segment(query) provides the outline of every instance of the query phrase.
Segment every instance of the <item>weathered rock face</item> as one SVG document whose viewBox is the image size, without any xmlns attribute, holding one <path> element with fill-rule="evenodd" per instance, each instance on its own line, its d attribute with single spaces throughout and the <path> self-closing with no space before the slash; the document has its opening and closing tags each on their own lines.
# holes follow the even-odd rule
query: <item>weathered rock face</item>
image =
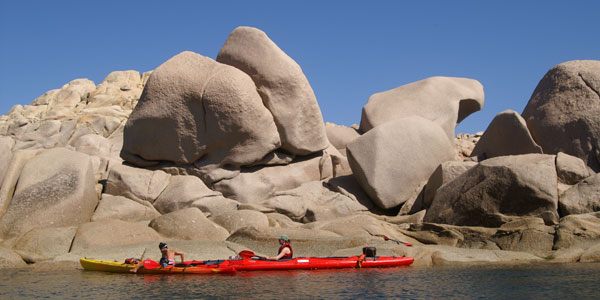
<svg viewBox="0 0 600 300">
<path fill-rule="evenodd" d="M 562 63 L 550 69 L 538 84 L 522 114 L 527 123 L 533 137 L 542 148 L 545 153 L 554 154 L 562 152 L 581 158 L 596 172 L 600 172 L 600 61 L 590 60 L 581 60 Z"/>
<path fill-rule="evenodd" d="M 596 262 L 600 261 L 600 243 L 595 243 L 597 244 L 591 247 L 590 247 L 583 252 L 580 258 L 580 262 Z"/>
<path fill-rule="evenodd" d="M 436 123 L 420 117 L 413 116 L 392 121 L 377 127 L 363 135 L 347 146 L 348 152 L 348 159 L 354 175 L 360 184 L 378 206 L 385 209 L 397 206 L 416 196 L 420 192 L 419 188 L 430 176 L 437 166 L 441 163 L 455 158 L 455 152 L 453 146 L 443 131 Z"/>
<path fill-rule="evenodd" d="M 466 161 L 446 161 L 439 165 L 432 174 L 427 183 L 424 190 L 424 195 L 423 204 L 424 208 L 428 208 L 431 204 L 435 196 L 436 191 L 443 185 L 453 180 L 477 164 L 476 162 Z"/>
<path fill-rule="evenodd" d="M 13 153 L 4 178 L 2 185 L 0 189 L 0 217 L 2 217 L 6 211 L 13 197 L 17 182 L 24 166 L 27 162 L 37 155 L 38 150 L 20 150 Z"/>
<path fill-rule="evenodd" d="M 567 249 L 575 246 L 579 246 L 596 242 L 600 239 L 600 213 L 595 213 L 576 215 L 571 215 L 561 218 L 559 226 L 556 233 L 556 240 L 554 245 L 554 249 Z"/>
<path fill-rule="evenodd" d="M 0 229 L 4 237 L 18 236 L 34 228 L 76 226 L 89 221 L 98 202 L 98 198 L 95 191 L 95 181 L 89 157 L 90 156 L 62 148 L 56 148 L 43 152 L 26 163 L 22 171 L 12 199 L 4 215 L 0 221 Z"/>
<path fill-rule="evenodd" d="M 127 109 L 132 110 L 135 106 L 143 89 L 143 82 L 138 71 L 130 70 L 128 71 L 119 71 L 111 72 L 96 88 L 89 96 L 89 107 L 104 107 L 113 105 L 117 105 Z"/>
<path fill-rule="evenodd" d="M 59 228 L 53 227 L 41 228 L 34 229 L 28 232 L 19 239 L 13 248 L 22 256 L 29 257 L 28 261 L 48 259 L 68 253 L 70 249 L 73 239 L 77 231 L 77 227 L 63 227 Z"/>
<path fill-rule="evenodd" d="M 12 158 L 12 152 L 11 150 L 14 145 L 14 140 L 10 137 L 4 136 L 0 136 L 0 189 L 2 186 L 2 184 Z"/>
<path fill-rule="evenodd" d="M 107 179 L 108 175 L 108 166 L 110 161 L 114 163 L 123 163 L 121 158 L 112 156 L 113 150 L 116 146 L 108 139 L 100 135 L 92 134 L 87 134 L 76 139 L 72 144 L 75 148 L 75 150 L 89 155 L 93 166 L 95 177 L 97 181 Z"/>
<path fill-rule="evenodd" d="M 514 155 L 533 153 L 542 153 L 541 147 L 536 144 L 531 135 L 523 118 L 516 112 L 511 110 L 507 110 L 500 113 L 494 118 L 473 150 L 471 156 L 486 158 L 490 158 L 499 156 Z"/>
<path fill-rule="evenodd" d="M 324 124 L 326 129 L 328 139 L 333 146 L 337 149 L 343 154 L 346 155 L 346 146 L 360 136 L 358 132 L 355 128 L 338 125 L 328 122 Z"/>
<path fill-rule="evenodd" d="M 455 146 L 459 159 L 463 160 L 468 159 L 472 159 L 470 157 L 473 150 L 480 139 L 484 132 L 478 132 L 474 134 L 460 133 L 455 137 L 454 142 Z"/>
<path fill-rule="evenodd" d="M 149 221 L 161 215 L 149 202 L 139 202 L 120 196 L 115 196 L 107 194 L 102 194 L 102 198 L 99 203 L 91 219 L 93 221 L 115 219 L 134 222 L 141 221 Z"/>
<path fill-rule="evenodd" d="M 421 224 L 412 224 L 405 230 L 401 230 L 404 234 L 424 244 L 430 244 L 445 245 L 455 247 L 489 249 L 494 250 L 499 248 L 492 243 L 486 243 L 486 240 L 495 233 L 495 229 L 489 229 L 473 227 L 459 227 L 442 224 L 423 223 Z"/>
<path fill-rule="evenodd" d="M 15 268 L 24 267 L 28 264 L 22 259 L 20 255 L 16 253 L 12 250 L 4 247 L 0 247 L 0 268 Z"/>
<path fill-rule="evenodd" d="M 230 232 L 234 232 L 239 229 L 245 227 L 264 228 L 269 226 L 269 222 L 267 216 L 261 212 L 250 210 L 238 210 L 236 211 L 226 212 L 226 213 L 213 216 L 209 219 L 212 221 L 228 230 Z"/>
<path fill-rule="evenodd" d="M 154 203 L 154 207 L 163 214 L 173 212 L 185 208 L 191 207 L 194 202 L 203 198 L 213 197 L 223 201 L 225 204 L 226 200 L 220 192 L 213 191 L 206 186 L 202 180 L 194 176 L 172 176 L 169 183 L 159 196 Z"/>
<path fill-rule="evenodd" d="M 94 91 L 96 87 L 94 83 L 87 79 L 77 79 L 65 84 L 60 90 L 52 90 L 37 98 L 32 104 L 34 106 L 40 106 L 47 105 L 47 110 L 42 110 L 43 117 L 59 119 L 65 117 L 74 117 L 75 115 L 73 108 L 89 95 L 90 93 Z"/>
<path fill-rule="evenodd" d="M 566 154 L 562 152 L 558 152 L 556 160 L 557 173 L 559 182 L 566 184 L 572 185 L 577 183 L 582 180 L 590 176 L 589 172 L 584 162 L 579 158 Z"/>
<path fill-rule="evenodd" d="M 543 262 L 543 259 L 532 254 L 513 251 L 490 250 L 480 249 L 472 249 L 468 250 L 439 245 L 426 247 L 435 251 L 431 254 L 432 265 L 442 266 L 455 265 L 465 265 L 482 264 L 489 265 L 490 263 L 509 264 L 515 264 Z"/>
<path fill-rule="evenodd" d="M 235 29 L 229 36 L 217 57 L 218 62 L 233 66 L 250 75 L 266 107 L 271 111 L 281 138 L 281 148 L 294 154 L 305 155 L 325 149 L 328 144 L 322 115 L 311 86 L 297 63 L 280 49 L 264 32 L 255 28 L 242 26 Z"/>
<path fill-rule="evenodd" d="M 441 224 L 426 223 L 420 224 L 411 224 L 407 230 L 402 230 L 402 232 L 424 244 L 432 244 L 443 245 L 461 248 L 513 251 L 526 252 L 545 257 L 552 250 L 555 230 L 552 226 L 546 226 L 541 218 L 524 217 L 509 223 L 504 224 L 499 228 L 456 226 Z"/>
<path fill-rule="evenodd" d="M 322 181 L 312 181 L 304 184 L 294 189 L 279 192 L 275 193 L 272 197 L 261 203 L 264 207 L 270 208 L 296 221 L 309 222 L 324 220 L 329 220 L 355 214 L 362 212 L 367 211 L 366 207 L 362 205 L 357 201 L 350 198 L 331 191 L 323 186 Z"/>
<path fill-rule="evenodd" d="M 321 163 L 322 157 L 316 156 L 309 156 L 297 160 L 287 165 L 246 168 L 238 175 L 230 179 L 225 179 L 220 181 L 213 185 L 213 189 L 222 193 L 225 197 L 236 200 L 243 203 L 257 203 L 270 197 L 276 192 L 295 188 L 306 182 L 317 181 L 325 178 L 322 176 L 324 168 Z M 330 171 L 325 173 L 333 173 Z M 331 164 L 328 168 L 331 169 Z"/>
<path fill-rule="evenodd" d="M 390 121 L 411 116 L 419 116 L 434 122 L 440 126 L 446 134 L 448 139 L 454 141 L 454 130 L 457 124 L 472 113 L 482 109 L 484 102 L 483 86 L 476 80 L 464 78 L 442 77 L 431 77 L 426 79 L 401 86 L 391 90 L 372 95 L 363 109 L 360 126 L 360 131 L 365 133 L 373 128 Z"/>
<path fill-rule="evenodd" d="M 557 180 L 555 168 L 555 155 L 527 154 L 523 155 L 498 157 L 486 160 L 438 189 L 435 197 L 425 216 L 424 222 L 448 224 L 463 226 L 475 226 L 498 227 L 519 216 L 533 216 L 542 218 L 548 224 L 558 224 L 558 207 Z"/>
<path fill-rule="evenodd" d="M 136 168 L 123 165 L 115 165 L 111 167 L 106 184 L 105 193 L 117 196 L 121 196 L 138 201 L 145 201 L 153 203 L 168 185 L 171 175 L 161 171 L 153 171 L 140 168 Z"/>
<path fill-rule="evenodd" d="M 379 210 L 366 193 L 360 186 L 358 182 L 354 176 L 350 175 L 346 175 L 329 179 L 325 183 L 328 188 L 333 191 L 341 194 L 353 200 L 368 209 L 374 211 Z"/>
<path fill-rule="evenodd" d="M 162 235 L 170 238 L 188 240 L 203 240 L 224 241 L 229 236 L 229 232 L 224 228 L 207 219 L 203 213 L 197 208 L 192 207 L 176 211 L 159 217 L 151 221 L 149 226 L 154 229 Z"/>
<path fill-rule="evenodd" d="M 117 220 L 104 220 L 100 221 L 87 223 L 79 227 L 72 244 L 71 251 L 107 246 L 117 247 L 130 244 L 134 244 L 144 242 L 158 242 L 161 238 L 156 232 L 144 224 Z"/>
<path fill-rule="evenodd" d="M 533 253 L 544 258 L 553 249 L 555 229 L 551 226 L 545 226 L 544 221 L 539 218 L 523 218 L 509 223 L 503 224 L 491 238 L 502 250 L 506 250 Z"/>
<path fill-rule="evenodd" d="M 372 216 L 366 215 L 356 215 L 346 217 L 309 223 L 302 226 L 302 228 L 311 229 L 327 230 L 348 238 L 366 238 L 364 239 L 377 238 L 383 240 L 383 237 L 386 236 L 392 239 L 399 240 L 406 242 L 418 244 L 417 241 L 403 234 L 394 226 L 386 222 L 377 219 Z"/>
<path fill-rule="evenodd" d="M 205 197 L 200 199 L 196 200 L 192 203 L 191 207 L 195 207 L 199 209 L 207 215 L 211 215 L 222 214 L 227 212 L 236 211 L 240 207 L 240 203 L 234 200 L 222 197 Z"/>
<path fill-rule="evenodd" d="M 560 195 L 559 204 L 561 216 L 565 216 L 573 214 L 582 214 L 600 211 L 600 172 L 580 182 L 568 190 L 564 193 Z"/>
<path fill-rule="evenodd" d="M 249 76 L 235 68 L 216 62 L 211 59 L 192 52 L 183 52 L 170 59 L 154 70 L 147 83 L 136 107 L 129 118 L 124 131 L 124 140 L 122 158 L 136 165 L 149 165 L 164 161 L 187 165 L 195 163 L 202 165 L 208 164 L 227 165 L 247 165 L 259 160 L 268 153 L 280 146 L 279 136 L 271 113 L 265 108 L 253 82 Z"/>
</svg>

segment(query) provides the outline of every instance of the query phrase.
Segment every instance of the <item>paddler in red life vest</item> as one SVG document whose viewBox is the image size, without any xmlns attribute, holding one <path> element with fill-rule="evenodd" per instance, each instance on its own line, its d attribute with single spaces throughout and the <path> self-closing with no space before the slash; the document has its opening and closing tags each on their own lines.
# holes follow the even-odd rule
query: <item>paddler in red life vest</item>
<svg viewBox="0 0 600 300">
<path fill-rule="evenodd" d="M 293 255 L 293 251 L 290 242 L 289 237 L 286 235 L 281 235 L 278 240 L 280 245 L 280 247 L 278 251 L 278 255 L 275 257 L 269 257 L 266 259 L 270 260 L 291 259 L 292 259 Z"/>
</svg>

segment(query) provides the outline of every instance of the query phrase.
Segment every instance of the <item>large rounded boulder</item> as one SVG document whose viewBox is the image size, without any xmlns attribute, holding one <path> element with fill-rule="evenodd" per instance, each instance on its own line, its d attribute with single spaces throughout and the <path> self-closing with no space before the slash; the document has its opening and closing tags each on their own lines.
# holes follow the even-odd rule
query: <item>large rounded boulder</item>
<svg viewBox="0 0 600 300">
<path fill-rule="evenodd" d="M 294 154 L 305 155 L 325 149 L 328 145 L 327 137 L 321 112 L 312 89 L 300 66 L 284 52 L 262 31 L 255 28 L 242 26 L 235 29 L 229 36 L 217 57 L 216 61 L 236 67 L 251 76 L 265 104 L 272 114 L 281 138 L 282 148 Z"/>
<path fill-rule="evenodd" d="M 453 146 L 440 126 L 433 122 L 418 116 L 414 116 L 396 120 L 379 126 L 359 137 L 347 146 L 348 154 L 348 159 L 354 175 L 361 186 L 368 194 L 376 205 L 385 209 L 393 208 L 416 197 L 424 184 L 435 170 L 442 162 L 455 159 L 456 154 Z"/>
<path fill-rule="evenodd" d="M 454 140 L 454 130 L 457 124 L 472 113 L 482 109 L 484 102 L 484 95 L 483 86 L 476 80 L 464 78 L 443 77 L 437 76 L 404 85 L 397 88 L 372 95 L 363 109 L 359 131 L 366 132 L 373 128 L 390 121 L 409 116 L 419 116 L 434 122 L 443 128 L 449 140 Z"/>
<path fill-rule="evenodd" d="M 554 155 L 534 154 L 503 156 L 489 159 L 470 169 L 450 182 L 439 188 L 424 218 L 424 222 L 447 224 L 461 226 L 473 226 L 498 227 L 521 217 L 530 216 L 542 218 L 547 225 L 558 224 L 558 208 L 557 179 Z"/>
<path fill-rule="evenodd" d="M 179 164 L 247 165 L 257 161 L 280 146 L 279 135 L 271 114 L 264 105 L 251 78 L 243 72 L 237 69 L 192 52 L 182 52 L 155 69 L 149 79 L 138 103 L 125 125 L 122 157 L 129 162 L 141 166 L 156 164 L 160 161 L 167 161 Z"/>
<path fill-rule="evenodd" d="M 35 228 L 76 226 L 89 221 L 98 202 L 98 197 L 95 190 L 96 182 L 94 176 L 90 159 L 88 155 L 62 148 L 55 148 L 41 153 L 26 163 L 22 170 L 12 199 L 4 215 L 0 221 L 0 233 L 5 237 L 18 236 Z"/>
<path fill-rule="evenodd" d="M 538 84 L 522 114 L 533 137 L 542 148 L 544 153 L 553 154 L 563 152 L 581 158 L 596 172 L 600 171 L 600 61 L 592 60 L 582 60 L 565 62 L 554 67 L 548 71 Z"/>
<path fill-rule="evenodd" d="M 471 154 L 472 157 L 490 158 L 499 156 L 514 155 L 533 153 L 542 153 L 541 147 L 537 145 L 531 136 L 524 119 L 516 112 L 511 110 L 507 110 L 498 114 L 492 121 L 481 138 L 477 143 Z"/>
</svg>

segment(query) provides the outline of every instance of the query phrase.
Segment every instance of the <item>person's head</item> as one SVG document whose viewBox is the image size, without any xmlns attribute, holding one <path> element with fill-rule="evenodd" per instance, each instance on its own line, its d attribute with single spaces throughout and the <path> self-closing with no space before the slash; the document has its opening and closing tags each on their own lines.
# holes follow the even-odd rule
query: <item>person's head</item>
<svg viewBox="0 0 600 300">
<path fill-rule="evenodd" d="M 290 241 L 288 236 L 286 235 L 280 235 L 278 239 L 280 244 L 283 244 Z"/>
<path fill-rule="evenodd" d="M 160 243 L 159 244 L 159 248 L 162 252 L 164 249 L 168 249 L 168 247 L 166 243 L 162 242 Z"/>
</svg>

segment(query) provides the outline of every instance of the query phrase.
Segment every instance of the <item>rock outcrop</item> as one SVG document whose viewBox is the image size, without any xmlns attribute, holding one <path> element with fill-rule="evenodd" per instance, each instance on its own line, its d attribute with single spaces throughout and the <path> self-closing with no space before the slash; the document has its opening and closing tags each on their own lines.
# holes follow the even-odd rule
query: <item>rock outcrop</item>
<svg viewBox="0 0 600 300">
<path fill-rule="evenodd" d="M 108 194 L 102 194 L 102 197 L 90 221 L 96 221 L 113 219 L 136 222 L 141 221 L 149 221 L 161 215 L 149 202 L 139 202 L 120 196 L 115 196 Z"/>
<path fill-rule="evenodd" d="M 560 64 L 548 71 L 538 84 L 522 114 L 533 137 L 542 148 L 544 153 L 553 154 L 563 152 L 580 158 L 596 172 L 600 172 L 600 61 L 590 60 L 583 60 L 579 61 L 571 61 Z"/>
<path fill-rule="evenodd" d="M 600 213 L 596 212 L 596 213 L 583 214 L 579 215 L 571 215 L 561 218 L 559 226 L 556 233 L 556 240 L 554 244 L 554 249 L 560 250 L 563 249 L 567 249 L 575 247 L 585 248 L 585 246 L 595 242 L 597 243 L 600 238 Z"/>
<path fill-rule="evenodd" d="M 98 202 L 98 197 L 95 191 L 95 182 L 89 156 L 84 154 L 61 148 L 56 148 L 41 153 L 26 163 L 21 172 L 14 194 L 5 214 L 0 220 L 0 228 L 2 236 L 6 238 L 21 235 L 34 228 L 75 226 L 89 222 L 91 217 Z"/>
<path fill-rule="evenodd" d="M 439 165 L 432 174 L 428 180 L 425 187 L 424 191 L 423 200 L 423 204 L 424 208 L 429 208 L 435 196 L 436 191 L 442 186 L 447 183 L 451 181 L 473 167 L 478 164 L 476 162 L 468 161 L 446 161 Z"/>
<path fill-rule="evenodd" d="M 416 266 L 546 262 L 600 262 L 599 146 L 598 103 L 599 61 L 575 61 L 557 65 L 541 80 L 522 116 L 511 110 L 498 114 L 485 132 L 453 134 L 457 123 L 483 106 L 483 87 L 474 79 L 433 77 L 373 95 L 364 107 L 361 124 L 348 127 L 323 122 L 315 95 L 299 65 L 256 28 L 235 28 L 215 60 L 192 52 L 184 52 L 168 60 L 152 72 L 118 71 L 110 73 L 98 86 L 88 79 L 76 79 L 35 99 L 30 105 L 15 105 L 0 121 L 0 269 L 34 264 L 34 270 L 78 267 L 79 257 L 121 261 L 125 257 L 160 257 L 157 242 L 166 241 L 190 259 L 222 259 L 248 249 L 268 257 L 278 248 L 277 237 L 284 233 L 291 238 L 296 256 L 347 256 L 360 254 L 364 246 L 377 246 L 377 255 L 414 256 Z"/>
<path fill-rule="evenodd" d="M 141 166 L 154 165 L 162 161 L 185 165 L 231 165 L 238 166 L 252 164 L 279 147 L 281 143 L 272 115 L 263 104 L 252 79 L 245 73 L 233 67 L 219 63 L 207 57 L 191 52 L 183 52 L 170 59 L 154 70 L 147 83 L 139 101 L 125 125 L 122 157 L 130 163 Z M 255 124 L 262 124 L 258 128 Z"/>
<path fill-rule="evenodd" d="M 99 221 L 86 223 L 79 227 L 76 234 L 71 247 L 71 251 L 75 251 L 92 248 L 108 246 L 117 246 L 140 243 L 141 242 L 157 242 L 161 239 L 158 233 L 144 224 L 118 220 L 103 220 Z"/>
<path fill-rule="evenodd" d="M 500 113 L 494 118 L 473 150 L 470 156 L 480 157 L 483 159 L 500 156 L 515 155 L 533 153 L 542 153 L 541 147 L 537 145 L 531 136 L 524 120 L 516 111 L 508 110 Z"/>
<path fill-rule="evenodd" d="M 27 261 L 31 263 L 45 260 L 53 258 L 57 256 L 67 254 L 70 250 L 73 239 L 77 231 L 77 227 L 50 227 L 46 228 L 37 228 L 30 231 L 23 235 L 15 244 L 14 249 Z"/>
<path fill-rule="evenodd" d="M 576 184 L 561 195 L 559 199 L 559 206 L 562 217 L 573 214 L 582 214 L 600 211 L 600 172 Z"/>
<path fill-rule="evenodd" d="M 204 240 L 223 241 L 229 236 L 229 232 L 224 228 L 207 219 L 200 209 L 192 207 L 166 214 L 156 218 L 150 222 L 149 226 L 162 235 L 170 238 L 184 240 Z"/>
<path fill-rule="evenodd" d="M 328 139 L 335 148 L 339 150 L 342 154 L 346 155 L 346 146 L 360 136 L 356 128 L 343 126 L 327 122 L 325 125 L 326 130 Z"/>
<path fill-rule="evenodd" d="M 299 65 L 276 45 L 264 32 L 255 28 L 242 26 L 237 28 L 231 33 L 217 56 L 217 61 L 240 69 L 251 77 L 265 105 L 272 114 L 280 136 L 282 149 L 298 155 L 305 155 L 325 149 L 328 145 L 327 137 L 320 109 L 313 91 Z"/>
<path fill-rule="evenodd" d="M 437 76 L 425 79 L 390 90 L 372 95 L 363 109 L 359 130 L 364 133 L 382 124 L 401 118 L 413 116 L 419 116 L 435 123 L 442 128 L 450 140 L 454 140 L 454 130 L 457 124 L 472 113 L 482 109 L 484 102 L 483 86 L 476 80 L 464 78 L 442 77 Z"/>
<path fill-rule="evenodd" d="M 363 135 L 347 146 L 348 152 L 348 159 L 353 172 L 361 186 L 369 195 L 375 204 L 384 209 L 395 207 L 417 196 L 424 184 L 439 164 L 445 161 L 452 160 L 456 157 L 453 147 L 442 129 L 435 123 L 421 117 L 413 116 L 386 123 L 375 128 Z"/>
<path fill-rule="evenodd" d="M 473 226 L 498 227 L 519 217 L 526 216 L 533 216 L 542 218 L 548 224 L 558 224 L 558 207 L 557 180 L 555 162 L 555 156 L 540 154 L 526 154 L 524 155 L 498 157 L 486 160 L 461 175 L 437 190 L 435 197 L 425 216 L 424 222 L 449 224 L 461 226 Z"/>
<path fill-rule="evenodd" d="M 198 177 L 192 176 L 173 176 L 164 190 L 160 194 L 154 203 L 154 207 L 160 212 L 164 214 L 176 211 L 182 209 L 194 206 L 194 203 L 204 198 L 214 198 L 215 201 L 226 203 L 225 199 L 220 192 L 214 191 L 208 188 Z"/>
</svg>

